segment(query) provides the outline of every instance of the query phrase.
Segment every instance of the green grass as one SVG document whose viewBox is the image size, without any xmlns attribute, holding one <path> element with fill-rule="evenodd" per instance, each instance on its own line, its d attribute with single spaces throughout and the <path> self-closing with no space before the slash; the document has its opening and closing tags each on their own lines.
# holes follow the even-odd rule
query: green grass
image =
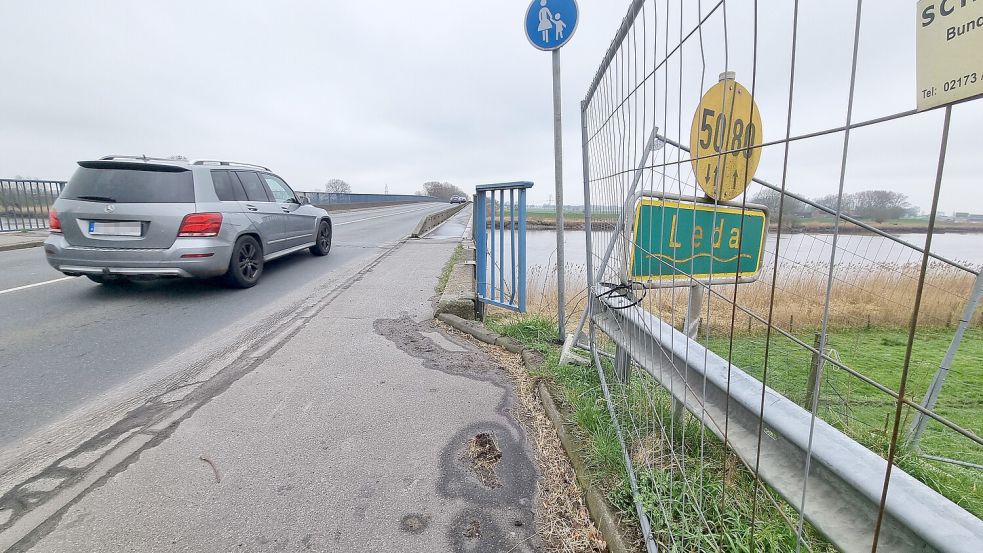
<svg viewBox="0 0 983 553">
<path fill-rule="evenodd" d="M 883 456 L 887 455 L 896 408 L 895 400 L 828 362 L 825 366 L 819 413 L 821 418 Z M 834 330 L 827 340 L 843 364 L 895 391 L 899 389 L 907 339 L 904 329 Z M 978 435 L 983 434 L 983 328 L 967 330 L 935 409 L 940 415 Z M 911 451 L 901 450 L 896 463 L 903 469 L 979 517 L 983 517 L 983 472 L 954 465 L 925 460 Z M 811 354 L 786 338 L 773 336 L 769 351 L 768 385 L 800 405 L 804 405 Z M 920 401 L 941 362 L 953 335 L 952 329 L 925 329 L 918 332 L 913 347 L 906 395 L 912 402 Z M 922 438 L 921 449 L 925 453 L 983 464 L 983 447 L 933 421 Z M 764 335 L 735 336 L 732 362 L 757 378 L 762 379 L 765 343 Z M 721 335 L 710 339 L 709 348 L 726 358 L 728 353 L 728 336 Z M 910 425 L 914 412 L 906 406 L 902 414 L 900 442 Z M 802 341 L 812 344 L 813 336 L 798 336 Z"/>
<path fill-rule="evenodd" d="M 464 250 L 462 245 L 458 244 L 451 256 L 445 264 L 442 270 L 436 289 L 437 294 L 441 294 L 444 290 L 446 286 L 454 267 L 460 260 Z"/>
<path fill-rule="evenodd" d="M 527 208 L 527 220 L 531 221 L 550 222 L 554 222 L 556 218 L 556 213 L 554 209 L 546 208 Z M 611 210 L 597 211 L 592 213 L 592 220 L 597 221 L 612 221 L 618 219 L 618 214 Z M 583 210 L 564 210 L 564 221 L 584 223 L 585 218 Z"/>
<path fill-rule="evenodd" d="M 915 233 L 928 231 L 928 218 L 919 218 L 889 219 L 880 222 L 866 218 L 861 218 L 862 221 L 879 229 L 896 232 L 910 232 Z M 784 225 L 789 228 L 801 229 L 805 231 L 830 232 L 834 225 L 836 219 L 831 216 L 825 216 L 805 217 L 787 214 L 784 218 Z M 940 230 L 972 232 L 983 232 L 983 224 L 967 222 L 953 222 L 949 220 L 937 220 L 935 229 Z M 841 224 L 841 231 L 848 232 L 855 232 L 860 229 L 851 223 Z M 770 222 L 772 226 L 777 226 L 777 217 Z"/>
<path fill-rule="evenodd" d="M 670 407 L 667 395 L 656 388 L 650 379 L 633 378 L 625 393 L 615 395 L 619 411 L 633 410 L 636 428 L 652 430 L 647 435 L 633 434 L 629 442 L 639 480 L 640 501 L 653 525 L 657 541 L 668 551 L 795 551 L 795 534 L 785 519 L 797 520 L 795 512 L 785 505 L 778 508 L 767 502 L 763 493 L 758 492 L 753 537 L 751 523 L 755 491 L 753 475 L 708 432 L 703 432 L 698 421 L 689 416 L 686 426 L 667 438 L 657 433 L 656 417 L 668 420 Z M 551 342 L 556 332 L 552 322 L 544 318 L 512 316 L 487 323 L 495 330 L 543 353 L 545 360 L 539 375 L 551 381 L 566 414 L 582 443 L 590 477 L 628 520 L 633 520 L 635 512 L 620 445 L 606 405 L 595 369 L 591 367 L 559 366 L 559 349 Z M 672 462 L 673 456 L 667 454 L 670 441 L 673 448 L 686 449 L 686 455 L 674 457 L 701 460 L 687 463 L 685 471 Z M 828 551 L 829 547 L 809 529 L 807 539 L 814 552 Z M 702 515 L 694 505 L 705 506 Z"/>
</svg>

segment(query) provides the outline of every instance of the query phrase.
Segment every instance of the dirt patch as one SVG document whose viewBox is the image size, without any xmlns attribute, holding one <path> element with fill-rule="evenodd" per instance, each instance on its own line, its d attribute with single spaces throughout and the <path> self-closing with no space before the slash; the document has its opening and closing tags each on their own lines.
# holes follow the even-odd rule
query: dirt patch
<svg viewBox="0 0 983 553">
<path fill-rule="evenodd" d="M 468 524 L 463 533 L 464 537 L 468 539 L 478 539 L 481 535 L 480 526 L 480 522 L 477 520 L 471 520 Z"/>
<path fill-rule="evenodd" d="M 460 458 L 465 464 L 479 479 L 486 487 L 495 488 L 502 486 L 495 472 L 495 467 L 502 457 L 502 453 L 495 441 L 493 433 L 479 433 L 469 440 Z"/>
<path fill-rule="evenodd" d="M 400 526 L 402 530 L 412 534 L 418 534 L 423 532 L 429 526 L 430 516 L 418 514 L 407 514 L 400 519 Z"/>
<path fill-rule="evenodd" d="M 601 534 L 591 519 L 573 469 L 558 437 L 535 392 L 536 380 L 530 375 L 518 354 L 511 353 L 501 348 L 483 343 L 442 323 L 436 323 L 445 331 L 471 343 L 493 357 L 504 370 L 512 383 L 517 398 L 511 409 L 513 417 L 523 425 L 534 447 L 535 460 L 540 476 L 538 487 L 537 532 L 543 541 L 547 551 L 561 551 L 595 553 L 607 551 L 607 546 Z"/>
<path fill-rule="evenodd" d="M 543 546 L 537 528 L 537 472 L 533 450 L 523 425 L 517 420 L 516 397 L 511 379 L 495 357 L 474 346 L 472 341 L 444 331 L 432 321 L 417 322 L 405 316 L 400 318 L 376 320 L 373 325 L 375 331 L 389 340 L 404 353 L 420 360 L 425 368 L 474 381 L 476 391 L 482 395 L 482 416 L 462 412 L 462 422 L 448 423 L 460 427 L 447 441 L 440 453 L 436 491 L 439 497 L 462 506 L 447 528 L 447 540 L 451 546 L 448 550 L 463 553 L 528 553 L 553 550 Z"/>
</svg>

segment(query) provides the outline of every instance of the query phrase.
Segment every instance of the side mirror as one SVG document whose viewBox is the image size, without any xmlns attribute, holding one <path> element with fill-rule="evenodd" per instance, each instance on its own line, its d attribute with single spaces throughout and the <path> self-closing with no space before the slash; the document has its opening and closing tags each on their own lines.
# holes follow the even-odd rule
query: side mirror
<svg viewBox="0 0 983 553">
<path fill-rule="evenodd" d="M 310 200 L 305 196 L 300 196 L 299 199 L 298 203 L 301 205 L 306 205 L 310 204 Z"/>
</svg>

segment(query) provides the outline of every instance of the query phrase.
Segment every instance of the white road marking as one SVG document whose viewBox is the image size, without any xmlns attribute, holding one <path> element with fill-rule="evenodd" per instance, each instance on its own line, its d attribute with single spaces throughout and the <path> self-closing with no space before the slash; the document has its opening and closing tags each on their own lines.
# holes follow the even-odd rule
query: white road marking
<svg viewBox="0 0 983 553">
<path fill-rule="evenodd" d="M 77 277 L 66 276 L 61 278 L 16 287 L 3 290 L 0 290 L 0 295 L 8 293 L 36 287 L 54 283 L 73 279 Z"/>
<path fill-rule="evenodd" d="M 386 217 L 399 214 L 415 212 L 422 211 L 428 208 L 419 208 L 410 210 L 395 212 L 391 212 L 380 215 L 358 219 L 349 221 L 334 223 L 334 226 L 338 226 L 356 223 L 368 220 Z"/>
</svg>

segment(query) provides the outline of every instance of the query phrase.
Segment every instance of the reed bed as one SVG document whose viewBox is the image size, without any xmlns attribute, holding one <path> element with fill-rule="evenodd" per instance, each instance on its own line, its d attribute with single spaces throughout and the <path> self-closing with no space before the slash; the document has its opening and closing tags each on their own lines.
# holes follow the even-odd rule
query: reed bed
<svg viewBox="0 0 983 553">
<path fill-rule="evenodd" d="M 781 262 L 776 275 L 767 266 L 756 282 L 737 285 L 735 310 L 735 285 L 715 285 L 704 297 L 702 312 L 704 329 L 729 332 L 732 326 L 738 334 L 764 333 L 773 294 L 774 306 L 771 316 L 774 326 L 796 333 L 821 328 L 830 264 L 821 262 L 805 263 Z M 829 314 L 829 329 L 904 328 L 910 323 L 920 267 L 917 263 L 893 264 L 840 264 L 834 268 Z M 919 317 L 919 328 L 952 328 L 958 323 L 972 288 L 974 275 L 938 261 L 929 265 Z M 556 266 L 548 264 L 530 266 L 527 276 L 527 307 L 529 313 L 556 320 Z M 682 325 L 687 303 L 688 289 L 680 288 L 648 289 L 643 304 L 645 308 L 678 327 Z M 565 269 L 567 327 L 573 331 L 587 303 L 585 265 L 568 263 Z M 983 327 L 983 309 L 978 308 L 970 320 L 971 327 Z"/>
</svg>

